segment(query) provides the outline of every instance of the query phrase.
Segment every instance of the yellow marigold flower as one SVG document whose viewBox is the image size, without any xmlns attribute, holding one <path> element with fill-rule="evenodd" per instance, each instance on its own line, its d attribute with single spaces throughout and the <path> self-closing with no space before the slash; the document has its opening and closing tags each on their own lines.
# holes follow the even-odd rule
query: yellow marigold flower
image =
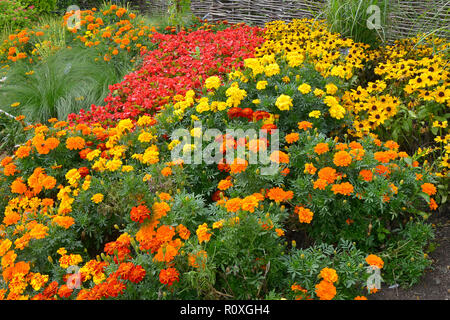
<svg viewBox="0 0 450 320">
<path fill-rule="evenodd" d="M 99 156 L 101 153 L 101 151 L 97 149 L 95 150 L 94 150 L 90 152 L 86 155 L 86 160 L 87 158 L 90 162 L 91 161 L 95 158 Z"/>
<path fill-rule="evenodd" d="M 290 96 L 283 94 L 277 98 L 275 105 L 278 107 L 279 110 L 284 111 L 288 110 L 293 106 L 292 99 Z"/>
<path fill-rule="evenodd" d="M 104 197 L 104 195 L 100 193 L 96 193 L 98 194 L 94 194 L 91 198 L 92 201 L 97 204 L 103 201 Z"/>
<path fill-rule="evenodd" d="M 218 221 L 217 221 L 213 223 L 212 228 L 215 229 L 219 229 L 223 227 L 225 221 L 223 219 Z"/>
<path fill-rule="evenodd" d="M 122 164 L 122 161 L 118 159 L 114 159 L 106 162 L 105 168 L 110 171 L 112 172 L 118 170 Z"/>
<path fill-rule="evenodd" d="M 122 167 L 122 172 L 130 172 L 134 170 L 133 166 L 129 165 L 125 165 L 123 166 Z"/>
<path fill-rule="evenodd" d="M 208 89 L 217 89 L 220 87 L 221 83 L 221 81 L 219 77 L 217 76 L 211 76 L 205 80 L 205 87 Z"/>
<path fill-rule="evenodd" d="M 313 110 L 315 111 L 310 112 L 308 116 L 312 118 L 319 118 L 321 115 L 321 111 L 317 110 Z"/>
<path fill-rule="evenodd" d="M 337 92 L 338 88 L 337 86 L 332 83 L 328 83 L 330 84 L 327 84 L 325 88 L 326 88 L 326 93 L 332 95 L 333 95 Z"/>
<path fill-rule="evenodd" d="M 305 83 L 301 84 L 298 88 L 298 92 L 299 91 L 303 94 L 307 94 L 311 92 L 311 86 L 309 84 Z"/>
<path fill-rule="evenodd" d="M 258 81 L 256 85 L 256 89 L 259 90 L 263 90 L 267 87 L 268 83 L 267 81 Z"/>
<path fill-rule="evenodd" d="M 144 131 L 138 136 L 138 140 L 142 143 L 150 142 L 151 140 L 155 138 L 155 137 L 152 133 Z"/>
</svg>

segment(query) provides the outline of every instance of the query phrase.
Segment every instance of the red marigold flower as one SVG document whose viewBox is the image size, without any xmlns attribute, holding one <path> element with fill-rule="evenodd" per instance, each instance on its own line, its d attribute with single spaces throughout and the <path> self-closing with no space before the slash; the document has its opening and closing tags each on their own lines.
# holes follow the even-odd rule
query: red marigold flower
<svg viewBox="0 0 450 320">
<path fill-rule="evenodd" d="M 160 272 L 159 277 L 160 281 L 162 284 L 166 284 L 169 286 L 171 286 L 175 281 L 179 281 L 179 272 L 174 268 L 168 268 L 166 269 L 162 269 Z"/>
<path fill-rule="evenodd" d="M 150 217 L 150 210 L 144 205 L 140 205 L 136 207 L 133 207 L 130 214 L 131 219 L 136 222 L 141 223 L 146 219 Z"/>
</svg>

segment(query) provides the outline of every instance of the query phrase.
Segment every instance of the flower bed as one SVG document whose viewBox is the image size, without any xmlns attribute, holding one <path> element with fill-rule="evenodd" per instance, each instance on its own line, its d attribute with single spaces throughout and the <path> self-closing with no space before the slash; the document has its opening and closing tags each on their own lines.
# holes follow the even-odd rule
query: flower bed
<svg viewBox="0 0 450 320">
<path fill-rule="evenodd" d="M 239 26 L 212 33 L 201 31 L 171 35 L 153 34 L 159 48 L 147 53 L 142 67 L 111 88 L 108 104 L 71 117 L 70 121 L 49 120 L 49 125 L 34 125 L 24 128 L 33 132 L 33 138 L 1 161 L 0 189 L 2 218 L 0 248 L 3 280 L 0 297 L 8 299 L 344 299 L 366 299 L 366 295 L 377 291 L 380 286 L 373 286 L 371 274 L 394 269 L 392 250 L 397 250 L 396 263 L 407 265 L 406 282 L 415 280 L 429 263 L 423 251 L 432 231 L 425 221 L 443 199 L 439 195 L 438 177 L 427 164 L 419 165 L 420 154 L 407 152 L 395 140 L 378 138 L 376 125 L 356 133 L 354 119 L 359 116 L 349 96 L 364 67 L 377 57 L 367 47 L 326 31 L 326 25 L 294 20 L 291 24 L 276 22 L 266 25 L 264 40 L 253 37 L 257 29 Z M 406 239 L 411 233 L 419 240 L 410 243 L 416 255 L 406 263 L 398 257 L 397 238 Z M 383 111 L 401 106 L 379 80 L 370 93 L 377 99 L 386 99 Z M 447 87 L 446 80 L 440 79 L 437 84 Z"/>
</svg>

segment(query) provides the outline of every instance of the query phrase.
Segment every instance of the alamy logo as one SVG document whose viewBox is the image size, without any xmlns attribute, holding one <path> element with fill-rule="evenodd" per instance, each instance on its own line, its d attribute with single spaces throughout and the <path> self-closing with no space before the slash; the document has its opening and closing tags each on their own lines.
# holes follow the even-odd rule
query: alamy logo
<svg viewBox="0 0 450 320">
<path fill-rule="evenodd" d="M 380 29 L 381 27 L 381 11 L 379 6 L 375 5 L 371 5 L 367 8 L 366 12 L 367 14 L 371 14 L 371 15 L 367 20 L 367 28 L 371 30 L 374 29 Z"/>
<path fill-rule="evenodd" d="M 367 271 L 370 275 L 367 280 L 367 288 L 369 292 L 374 289 L 378 289 L 377 290 L 381 289 L 381 282 L 382 280 L 380 268 L 372 265 L 367 267 Z"/>
</svg>

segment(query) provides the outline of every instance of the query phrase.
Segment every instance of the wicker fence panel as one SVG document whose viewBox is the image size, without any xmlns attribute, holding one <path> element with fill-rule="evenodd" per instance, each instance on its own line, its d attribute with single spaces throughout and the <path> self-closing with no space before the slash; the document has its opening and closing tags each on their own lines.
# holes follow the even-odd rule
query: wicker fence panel
<svg viewBox="0 0 450 320">
<path fill-rule="evenodd" d="M 191 0 L 191 8 L 194 14 L 199 17 L 214 21 L 225 19 L 232 23 L 245 22 L 257 25 L 262 25 L 266 22 L 273 20 L 283 20 L 287 21 L 296 18 L 312 18 L 316 17 L 323 18 L 323 9 L 326 4 L 327 0 Z M 389 26 L 387 29 L 386 37 L 391 40 L 393 39 L 412 36 L 420 32 L 427 32 L 434 31 L 441 36 L 449 38 L 450 22 L 450 0 L 423 0 L 419 1 L 409 0 L 390 0 L 391 10 L 389 18 Z"/>
</svg>

